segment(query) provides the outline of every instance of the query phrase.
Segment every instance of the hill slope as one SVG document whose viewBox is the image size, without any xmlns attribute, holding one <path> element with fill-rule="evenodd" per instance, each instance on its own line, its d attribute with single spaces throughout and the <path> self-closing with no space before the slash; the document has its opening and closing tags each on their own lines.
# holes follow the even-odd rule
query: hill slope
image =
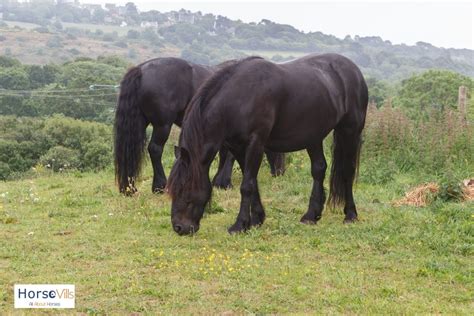
<svg viewBox="0 0 474 316">
<path fill-rule="evenodd" d="M 0 38 L 2 40 L 3 53 L 12 55 L 27 63 L 43 63 L 60 60 L 65 61 L 78 56 L 119 55 L 135 63 L 154 57 L 165 56 L 178 56 L 201 64 L 215 64 L 231 58 L 237 58 L 247 55 L 261 55 L 276 61 L 283 61 L 310 53 L 336 52 L 345 55 L 353 60 L 361 67 L 365 74 L 376 78 L 394 80 L 406 78 L 413 73 L 435 68 L 448 69 L 474 77 L 474 51 L 466 49 L 449 49 L 439 48 L 424 42 L 419 42 L 413 46 L 393 44 L 376 36 L 352 38 L 348 36 L 342 39 L 319 32 L 304 33 L 291 26 L 263 20 L 259 23 L 245 23 L 210 14 L 195 13 L 183 10 L 178 13 L 174 12 L 160 13 L 156 11 L 144 12 L 132 19 L 124 17 L 130 24 L 124 27 L 101 23 L 53 22 L 53 20 L 42 20 L 42 25 L 9 21 L 4 22 L 0 28 Z M 186 17 L 181 20 L 173 16 Z"/>
</svg>

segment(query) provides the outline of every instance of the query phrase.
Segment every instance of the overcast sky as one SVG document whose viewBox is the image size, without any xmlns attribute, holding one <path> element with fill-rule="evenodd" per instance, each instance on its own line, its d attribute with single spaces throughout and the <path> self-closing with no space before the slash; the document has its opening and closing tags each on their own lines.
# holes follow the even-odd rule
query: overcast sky
<svg viewBox="0 0 474 316">
<path fill-rule="evenodd" d="M 179 1 L 123 0 L 80 0 L 81 3 L 104 3 L 109 2 L 121 4 L 131 1 L 135 3 L 141 11 L 147 11 L 153 9 L 164 12 L 184 8 L 188 10 L 222 15 L 232 19 L 239 19 L 245 22 L 258 22 L 263 19 L 268 19 L 278 23 L 289 24 L 300 30 L 307 31 L 319 31 L 342 38 L 347 35 L 372 36 L 379 36 L 396 44 L 403 43 L 412 45 L 419 41 L 428 42 L 436 46 L 448 48 L 468 48 L 473 49 L 474 7 L 472 1 L 370 1 L 351 0 L 341 1 L 269 1 L 265 0 L 247 1 L 223 0 L 217 1 L 213 0 L 201 1 L 197 0 Z"/>
</svg>

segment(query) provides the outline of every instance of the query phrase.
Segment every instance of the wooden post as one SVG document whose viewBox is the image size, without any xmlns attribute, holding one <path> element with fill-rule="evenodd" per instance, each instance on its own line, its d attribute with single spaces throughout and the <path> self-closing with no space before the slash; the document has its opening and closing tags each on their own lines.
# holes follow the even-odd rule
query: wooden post
<svg viewBox="0 0 474 316">
<path fill-rule="evenodd" d="M 467 93 L 467 89 L 465 86 L 461 86 L 459 87 L 458 98 L 458 109 L 460 114 L 461 122 L 464 124 L 468 123 L 467 122 L 467 111 L 466 107 Z"/>
</svg>

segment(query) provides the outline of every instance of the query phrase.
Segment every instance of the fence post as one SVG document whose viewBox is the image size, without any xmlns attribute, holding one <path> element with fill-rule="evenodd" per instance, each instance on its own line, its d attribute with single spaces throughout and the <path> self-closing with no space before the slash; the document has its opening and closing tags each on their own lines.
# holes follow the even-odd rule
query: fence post
<svg viewBox="0 0 474 316">
<path fill-rule="evenodd" d="M 467 90 L 466 86 L 461 86 L 459 87 L 458 98 L 458 109 L 460 113 L 461 122 L 465 125 L 467 122 L 467 111 L 466 106 L 467 94 Z"/>
</svg>

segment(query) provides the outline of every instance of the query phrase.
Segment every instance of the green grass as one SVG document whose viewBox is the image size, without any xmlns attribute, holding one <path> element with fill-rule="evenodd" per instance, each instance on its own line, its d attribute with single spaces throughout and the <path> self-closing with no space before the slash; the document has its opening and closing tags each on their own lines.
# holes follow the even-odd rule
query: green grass
<svg viewBox="0 0 474 316">
<path fill-rule="evenodd" d="M 474 277 L 474 232 L 473 203 L 436 203 L 427 208 L 395 207 L 390 202 L 401 197 L 413 181 L 408 175 L 396 176 L 396 180 L 380 187 L 359 183 L 355 192 L 360 218 L 358 224 L 342 225 L 343 216 L 340 210 L 326 210 L 321 221 L 315 226 L 301 225 L 298 220 L 306 210 L 311 183 L 308 161 L 302 153 L 293 158 L 285 177 L 271 178 L 267 166 L 263 166 L 259 176 L 263 202 L 267 212 L 267 219 L 264 225 L 245 234 L 229 235 L 226 230 L 234 221 L 239 203 L 240 173 L 235 169 L 233 181 L 235 188 L 229 191 L 214 190 L 213 211 L 206 215 L 197 234 L 191 237 L 180 237 L 172 231 L 170 224 L 170 201 L 167 196 L 151 194 L 151 171 L 148 166 L 139 185 L 140 193 L 131 198 L 120 196 L 114 186 L 112 170 L 97 173 L 41 174 L 33 178 L 0 183 L 0 314 L 13 312 L 13 284 L 18 283 L 71 283 L 76 285 L 76 312 L 104 314 L 141 312 L 150 314 L 254 313 L 275 313 L 414 314 L 418 313 L 471 314 L 473 309 Z M 170 144 L 165 162 L 168 171 L 172 162 Z"/>
</svg>

